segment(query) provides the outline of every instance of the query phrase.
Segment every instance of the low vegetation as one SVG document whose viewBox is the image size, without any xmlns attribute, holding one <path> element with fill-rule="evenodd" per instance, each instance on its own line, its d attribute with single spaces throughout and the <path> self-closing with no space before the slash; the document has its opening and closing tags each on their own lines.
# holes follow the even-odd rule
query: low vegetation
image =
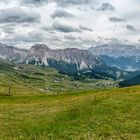
<svg viewBox="0 0 140 140">
<path fill-rule="evenodd" d="M 120 89 L 96 90 L 76 93 L 55 95 L 45 95 L 41 96 L 37 95 L 33 96 L 0 96 L 0 139 L 7 140 L 7 139 L 36 140 L 56 139 L 65 140 L 70 139 L 74 140 L 81 139 L 112 140 L 110 139 L 119 140 L 140 140 L 140 114 L 139 110 L 140 108 L 139 104 L 140 100 L 140 96 L 139 89 L 140 91 L 140 86 L 135 87 Z"/>
<path fill-rule="evenodd" d="M 18 96 L 27 95 L 46 94 L 54 94 L 71 92 L 87 90 L 95 89 L 100 88 L 108 88 L 117 87 L 118 85 L 116 81 L 110 80 L 90 79 L 76 80 L 72 77 L 68 76 L 64 74 L 61 74 L 56 70 L 52 68 L 29 65 L 13 65 L 2 62 L 0 62 L 0 94 L 4 95 L 9 93 L 8 92 L 8 87 L 9 81 L 10 79 L 11 87 L 11 93 Z"/>
<path fill-rule="evenodd" d="M 0 139 L 5 140 L 44 140 L 48 139 L 57 140 L 86 140 L 90 139 L 101 140 L 140 140 L 140 93 L 140 86 L 131 87 L 127 88 L 114 88 L 117 87 L 117 83 L 110 80 L 104 80 L 86 79 L 81 81 L 77 81 L 67 75 L 63 75 L 59 73 L 55 70 L 50 68 L 45 68 L 28 65 L 12 65 L 1 63 L 0 76 Z M 8 86 L 10 80 L 11 94 L 9 97 L 8 90 Z"/>
</svg>

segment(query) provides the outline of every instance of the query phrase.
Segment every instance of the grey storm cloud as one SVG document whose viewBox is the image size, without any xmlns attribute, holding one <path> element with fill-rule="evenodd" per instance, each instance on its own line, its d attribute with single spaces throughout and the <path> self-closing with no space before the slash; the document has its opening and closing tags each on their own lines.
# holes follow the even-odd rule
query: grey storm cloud
<svg viewBox="0 0 140 140">
<path fill-rule="evenodd" d="M 45 4 L 51 1 L 49 0 L 21 0 L 20 4 L 21 2 L 21 5 L 36 5 L 34 6 L 39 5 L 37 6 Z"/>
<path fill-rule="evenodd" d="M 70 37 L 66 36 L 68 37 L 64 36 L 64 38 L 67 39 L 63 42 L 65 46 L 66 45 L 68 47 L 75 47 L 79 46 L 83 48 L 87 48 L 88 47 L 92 44 L 95 43 L 95 40 L 91 39 L 83 38 L 77 37 L 79 38 L 75 37 L 75 40 L 73 36 L 72 38 L 69 36 Z"/>
<path fill-rule="evenodd" d="M 72 35 L 64 35 L 64 38 L 68 40 L 73 40 L 82 39 L 80 37 L 76 37 Z"/>
<path fill-rule="evenodd" d="M 135 27 L 131 25 L 127 25 L 126 28 L 131 31 L 136 31 Z"/>
<path fill-rule="evenodd" d="M 44 36 L 40 33 L 34 31 L 32 32 L 31 32 L 27 34 L 14 34 L 11 36 L 12 35 L 7 35 L 5 39 L 2 41 L 9 42 L 19 43 L 23 43 L 27 42 L 25 43 L 35 42 L 39 42 L 44 40 Z"/>
<path fill-rule="evenodd" d="M 81 32 L 81 30 L 77 27 L 71 26 L 73 25 L 61 23 L 57 21 L 55 21 L 52 26 L 54 30 L 56 30 L 60 32 L 68 33 L 73 32 Z"/>
<path fill-rule="evenodd" d="M 55 18 L 59 18 L 63 17 L 67 18 L 74 17 L 74 15 L 70 13 L 66 12 L 68 11 L 62 10 L 58 9 L 60 10 L 53 11 L 55 12 L 50 16 L 55 19 Z"/>
<path fill-rule="evenodd" d="M 43 26 L 39 28 L 42 30 L 47 31 L 53 31 L 53 30 L 52 26 Z"/>
<path fill-rule="evenodd" d="M 104 3 L 101 5 L 102 6 L 98 8 L 97 11 L 115 11 L 115 8 L 109 3 Z"/>
<path fill-rule="evenodd" d="M 114 22 L 126 22 L 126 20 L 121 18 L 115 17 L 111 17 L 110 16 L 109 21 Z"/>
<path fill-rule="evenodd" d="M 14 34 L 15 33 L 15 29 L 13 27 L 9 26 L 5 26 L 1 28 L 3 29 L 3 31 L 8 34 Z"/>
<path fill-rule="evenodd" d="M 7 4 L 8 2 L 9 4 L 9 0 L 2 0 L 4 1 L 0 1 Z"/>
<path fill-rule="evenodd" d="M 58 6 L 63 7 L 70 5 L 77 5 L 90 3 L 92 0 L 21 0 L 21 4 L 28 5 L 41 5 L 52 2 L 55 2 Z"/>
<path fill-rule="evenodd" d="M 79 25 L 79 27 L 81 30 L 90 31 L 92 32 L 94 30 L 90 28 L 83 25 Z"/>
<path fill-rule="evenodd" d="M 18 8 L 9 8 L 1 10 L 0 11 L 0 23 L 26 23 L 39 22 L 40 20 L 40 15 L 36 12 L 31 11 L 29 12 L 28 13 L 23 10 L 24 9 Z"/>
<path fill-rule="evenodd" d="M 58 5 L 62 6 L 71 5 L 77 5 L 90 3 L 92 0 L 54 0 L 54 3 L 55 1 Z"/>
</svg>

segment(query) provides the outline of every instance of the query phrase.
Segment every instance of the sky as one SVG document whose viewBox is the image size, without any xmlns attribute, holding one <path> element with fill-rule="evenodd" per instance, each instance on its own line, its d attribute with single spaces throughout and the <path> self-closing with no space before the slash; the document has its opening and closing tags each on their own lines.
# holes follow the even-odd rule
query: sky
<svg viewBox="0 0 140 140">
<path fill-rule="evenodd" d="M 59 48 L 63 48 L 74 47 L 84 49 L 88 48 L 88 47 L 106 43 L 119 43 L 136 44 L 140 44 L 140 0 L 0 0 L 0 42 L 6 44 L 16 46 L 20 48 L 28 48 L 37 43 L 42 43 L 48 45 L 51 49 Z"/>
</svg>

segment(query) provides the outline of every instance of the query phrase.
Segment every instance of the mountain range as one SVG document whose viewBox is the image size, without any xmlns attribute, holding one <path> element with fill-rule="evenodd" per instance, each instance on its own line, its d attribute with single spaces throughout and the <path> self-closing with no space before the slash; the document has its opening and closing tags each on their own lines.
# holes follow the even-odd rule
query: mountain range
<svg viewBox="0 0 140 140">
<path fill-rule="evenodd" d="M 65 72 L 74 73 L 78 71 L 85 70 L 94 69 L 94 68 L 103 64 L 103 61 L 97 57 L 87 50 L 82 50 L 74 48 L 69 48 L 62 50 L 63 49 L 51 50 L 50 48 L 43 44 L 37 44 L 33 46 L 32 46 L 30 50 L 28 51 L 26 55 L 21 61 L 21 63 L 32 64 L 36 65 L 49 66 L 55 67 L 59 69 L 60 67 L 60 70 Z"/>
<path fill-rule="evenodd" d="M 94 54 L 98 55 L 106 64 L 107 65 L 112 67 L 116 67 L 123 70 L 128 71 L 140 71 L 140 47 L 138 46 L 131 45 L 117 44 L 105 44 L 98 46 L 94 47 L 90 47 L 89 50 L 91 52 Z"/>
<path fill-rule="evenodd" d="M 77 49 L 78 48 L 57 49 L 53 50 L 51 49 L 47 46 L 43 44 L 36 44 L 33 46 L 28 50 L 16 48 L 12 46 L 9 46 L 4 44 L 0 44 L 0 57 L 2 60 L 10 62 L 16 64 L 26 64 L 39 65 L 43 67 L 52 67 L 56 69 L 61 73 L 67 74 L 73 76 L 77 79 L 89 78 L 104 79 L 112 79 L 120 81 L 128 81 L 128 80 L 137 76 L 140 74 L 140 59 L 139 55 L 140 51 L 136 46 L 126 45 L 117 45 L 119 44 L 113 45 L 106 44 L 104 45 L 95 47 L 91 47 L 87 50 Z"/>
<path fill-rule="evenodd" d="M 6 61 L 15 62 L 13 63 L 18 63 L 20 59 L 21 60 L 24 56 L 25 58 L 25 56 L 27 52 L 27 50 L 21 49 L 11 46 L 5 45 L 7 44 L 1 44 L 0 42 L 0 58 Z"/>
</svg>

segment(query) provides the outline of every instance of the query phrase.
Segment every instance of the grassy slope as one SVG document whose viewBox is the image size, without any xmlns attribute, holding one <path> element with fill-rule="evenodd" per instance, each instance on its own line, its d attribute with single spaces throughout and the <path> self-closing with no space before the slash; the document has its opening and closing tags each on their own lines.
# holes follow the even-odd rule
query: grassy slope
<svg viewBox="0 0 140 140">
<path fill-rule="evenodd" d="M 12 94 L 20 96 L 27 95 L 34 95 L 44 93 L 60 93 L 64 92 L 65 93 L 71 91 L 79 91 L 92 89 L 100 87 L 104 88 L 107 87 L 112 87 L 117 85 L 116 83 L 110 80 L 104 80 L 88 79 L 81 81 L 72 80 L 72 78 L 66 75 L 63 75 L 54 69 L 50 68 L 44 68 L 31 65 L 13 65 L 0 62 L 0 94 L 2 94 L 4 95 L 8 93 L 8 82 L 10 78 L 12 85 Z"/>
<path fill-rule="evenodd" d="M 0 98 L 0 139 L 6 140 L 7 139 L 41 140 L 51 139 L 58 140 L 56 139 L 64 140 L 62 139 L 69 140 L 87 139 L 104 140 L 139 140 L 140 138 L 140 89 L 140 85 L 135 87 L 126 88 L 120 89 L 98 90 L 83 92 L 67 94 L 58 95 L 30 96 L 14 96 L 10 97 L 2 96 Z"/>
</svg>

